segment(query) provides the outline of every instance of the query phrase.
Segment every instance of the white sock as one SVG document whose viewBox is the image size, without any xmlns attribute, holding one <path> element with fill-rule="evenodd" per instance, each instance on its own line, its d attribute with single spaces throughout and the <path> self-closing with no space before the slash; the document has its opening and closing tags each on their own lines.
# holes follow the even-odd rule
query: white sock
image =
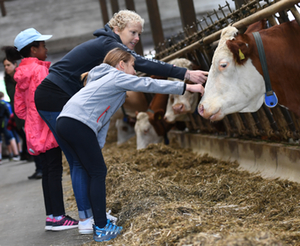
<svg viewBox="0 0 300 246">
<path fill-rule="evenodd" d="M 80 224 L 84 225 L 89 223 L 93 217 L 89 217 L 91 218 L 88 218 L 84 221 L 80 221 Z"/>
<path fill-rule="evenodd" d="M 59 216 L 55 216 L 54 219 L 58 221 L 62 219 L 63 217 L 63 215 Z"/>
</svg>

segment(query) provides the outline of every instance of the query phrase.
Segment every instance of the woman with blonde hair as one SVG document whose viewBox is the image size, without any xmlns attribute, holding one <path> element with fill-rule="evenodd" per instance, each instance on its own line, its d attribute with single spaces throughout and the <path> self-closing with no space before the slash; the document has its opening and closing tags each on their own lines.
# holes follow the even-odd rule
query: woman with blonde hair
<svg viewBox="0 0 300 246">
<path fill-rule="evenodd" d="M 121 10 L 113 16 L 104 28 L 96 30 L 94 34 L 96 37 L 77 46 L 68 53 L 59 61 L 50 67 L 49 74 L 38 87 L 35 94 L 35 102 L 39 113 L 51 130 L 64 153 L 69 163 L 74 193 L 78 208 L 79 218 L 79 233 L 84 234 L 88 234 L 93 233 L 92 224 L 93 223 L 91 206 L 87 192 L 88 187 L 87 184 L 88 176 L 85 170 L 71 154 L 64 140 L 59 137 L 56 132 L 56 119 L 63 107 L 71 97 L 83 87 L 83 83 L 80 79 L 81 74 L 88 71 L 102 63 L 104 58 L 109 51 L 115 48 L 121 48 L 135 57 L 135 69 L 148 74 L 166 77 L 173 77 L 181 79 L 187 78 L 193 82 L 200 83 L 205 83 L 207 73 L 199 70 L 195 71 L 190 71 L 185 68 L 176 67 L 170 64 L 156 60 L 146 58 L 139 55 L 134 52 L 134 47 L 139 41 L 139 37 L 143 30 L 144 20 L 135 12 L 128 10 Z"/>
<path fill-rule="evenodd" d="M 111 223 L 106 216 L 106 200 L 105 181 L 107 170 L 101 150 L 104 146 L 110 120 L 111 116 L 118 110 L 125 101 L 126 95 L 126 91 L 139 91 L 147 93 L 178 94 L 184 94 L 185 90 L 196 92 L 203 94 L 205 88 L 200 84 L 185 84 L 184 82 L 152 79 L 148 77 L 137 77 L 134 66 L 135 62 L 134 56 L 120 48 L 115 48 L 106 55 L 102 64 L 92 69 L 89 73 L 86 86 L 74 95 L 66 104 L 58 117 L 56 127 L 56 131 L 59 137 L 64 140 L 74 159 L 76 159 L 88 173 L 89 194 L 94 220 L 94 240 L 99 242 L 103 241 L 107 241 L 116 237 L 121 232 L 122 228 Z"/>
</svg>

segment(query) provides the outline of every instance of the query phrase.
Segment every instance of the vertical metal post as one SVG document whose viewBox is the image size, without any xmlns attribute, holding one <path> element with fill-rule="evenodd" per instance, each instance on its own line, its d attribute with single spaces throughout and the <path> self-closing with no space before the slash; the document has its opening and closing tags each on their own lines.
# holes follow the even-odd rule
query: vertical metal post
<svg viewBox="0 0 300 246">
<path fill-rule="evenodd" d="M 190 27 L 196 23 L 196 17 L 194 5 L 193 0 L 178 0 L 178 4 L 180 12 L 182 24 L 183 31 L 188 25 Z M 194 26 L 193 31 L 197 31 L 196 28 L 198 27 Z"/>
<path fill-rule="evenodd" d="M 142 55 L 144 54 L 143 49 L 141 37 L 140 36 L 140 41 L 138 43 L 135 47 L 135 50 L 137 54 Z M 127 9 L 130 10 L 135 11 L 135 7 L 134 0 L 125 0 L 126 6 Z"/>
<path fill-rule="evenodd" d="M 149 18 L 154 45 L 158 47 L 159 43 L 163 43 L 164 42 L 164 38 L 162 25 L 159 10 L 157 0 L 146 0 Z"/>
<path fill-rule="evenodd" d="M 119 7 L 118 0 L 111 0 L 112 14 L 113 14 L 119 11 Z"/>
<path fill-rule="evenodd" d="M 104 26 L 109 21 L 107 8 L 106 1 L 107 0 L 99 0 L 101 11 L 103 23 Z"/>
<path fill-rule="evenodd" d="M 249 2 L 249 0 L 234 0 L 235 4 L 235 8 L 237 9 L 241 8 L 243 4 L 245 4 Z"/>
</svg>

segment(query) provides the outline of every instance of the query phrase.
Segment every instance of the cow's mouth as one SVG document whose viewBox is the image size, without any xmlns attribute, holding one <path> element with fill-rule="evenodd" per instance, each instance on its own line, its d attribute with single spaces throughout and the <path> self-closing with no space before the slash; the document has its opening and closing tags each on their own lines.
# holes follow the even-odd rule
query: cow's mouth
<svg viewBox="0 0 300 246">
<path fill-rule="evenodd" d="M 211 122 L 218 121 L 223 119 L 223 117 L 220 111 L 222 110 L 220 108 L 216 113 L 211 115 L 209 118 Z"/>
<path fill-rule="evenodd" d="M 214 121 L 218 121 L 224 118 L 224 116 L 221 112 L 221 108 L 218 109 L 215 113 L 211 113 L 206 110 L 205 110 L 203 105 L 200 105 L 198 109 L 199 114 L 203 117 L 203 118 L 208 119 L 212 122 Z"/>
</svg>

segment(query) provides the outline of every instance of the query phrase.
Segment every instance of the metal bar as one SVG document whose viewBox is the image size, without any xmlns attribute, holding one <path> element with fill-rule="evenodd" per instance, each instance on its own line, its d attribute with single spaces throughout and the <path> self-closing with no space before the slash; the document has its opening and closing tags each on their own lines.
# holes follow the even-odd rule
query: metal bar
<svg viewBox="0 0 300 246">
<path fill-rule="evenodd" d="M 272 128 L 275 132 L 278 132 L 278 127 L 276 122 L 275 119 L 274 119 L 272 114 L 268 107 L 264 104 L 262 105 L 264 106 L 262 106 L 267 117 Z"/>
<path fill-rule="evenodd" d="M 296 131 L 296 128 L 293 121 L 291 116 L 287 108 L 283 107 L 280 107 L 280 109 L 282 113 L 283 114 L 286 121 L 290 130 L 293 132 Z"/>
<path fill-rule="evenodd" d="M 292 7 L 300 1 L 298 0 L 282 0 L 278 2 L 277 2 L 272 5 L 253 14 L 239 21 L 235 22 L 232 26 L 236 27 L 238 29 L 245 27 L 258 21 L 264 18 L 266 18 L 273 14 L 284 10 Z M 163 58 L 161 60 L 166 62 L 179 57 L 183 55 L 185 53 L 189 52 L 194 49 L 196 49 L 200 46 L 204 44 L 209 44 L 213 42 L 218 40 L 220 37 L 222 30 L 219 30 L 212 34 L 199 40 L 199 41 L 192 44 L 174 53 L 173 54 Z"/>
<path fill-rule="evenodd" d="M 299 26 L 300 24 L 300 15 L 296 8 L 294 7 L 296 6 L 294 6 L 290 8 L 290 10 L 298 24 Z"/>
</svg>

